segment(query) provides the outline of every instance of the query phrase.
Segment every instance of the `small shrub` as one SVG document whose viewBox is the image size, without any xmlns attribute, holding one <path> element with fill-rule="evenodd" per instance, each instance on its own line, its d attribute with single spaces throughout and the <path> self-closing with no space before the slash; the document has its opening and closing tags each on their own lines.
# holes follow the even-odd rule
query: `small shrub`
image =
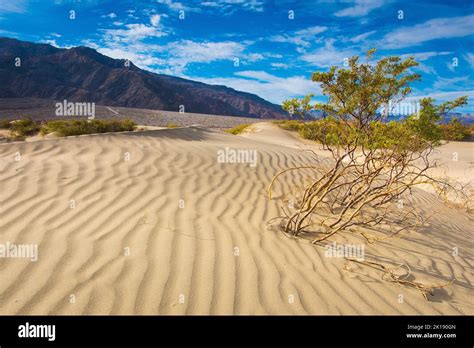
<svg viewBox="0 0 474 348">
<path fill-rule="evenodd" d="M 59 136 L 72 136 L 76 135 L 100 133 L 132 131 L 136 128 L 136 124 L 130 120 L 126 119 L 124 120 L 65 120 L 49 121 L 41 127 L 41 134 L 46 134 L 54 132 Z"/>
<path fill-rule="evenodd" d="M 277 122 L 274 123 L 276 124 L 283 129 L 291 131 L 299 131 L 304 127 L 304 123 L 302 121 L 296 120 L 280 120 Z"/>
<path fill-rule="evenodd" d="M 11 122 L 13 122 L 13 120 L 0 120 L 0 129 L 10 129 L 11 127 Z"/>
<path fill-rule="evenodd" d="M 451 137 L 458 137 L 462 135 L 461 124 L 456 120 L 447 127 L 447 135 L 443 130 L 443 126 L 439 124 L 442 120 L 443 115 L 456 108 L 467 104 L 467 96 L 457 98 L 453 101 L 445 102 L 439 105 L 436 105 L 434 99 L 430 98 L 424 98 L 420 100 L 421 109 L 418 115 L 412 115 L 407 118 L 406 122 L 410 128 L 426 140 L 431 141 L 438 142 L 446 136 Z"/>
<path fill-rule="evenodd" d="M 225 130 L 225 132 L 230 134 L 237 135 L 241 133 L 251 125 L 249 124 L 243 124 L 239 125 L 230 129 Z"/>
<path fill-rule="evenodd" d="M 170 129 L 179 128 L 180 126 L 178 124 L 174 123 L 169 123 L 166 127 Z"/>
<path fill-rule="evenodd" d="M 38 133 L 40 129 L 40 125 L 39 122 L 34 121 L 30 119 L 24 119 L 20 120 L 17 120 L 10 123 L 10 127 L 9 128 L 13 135 L 19 138 L 23 137 L 28 136 L 34 135 Z"/>
<path fill-rule="evenodd" d="M 471 132 L 470 127 L 462 124 L 457 118 L 452 118 L 449 123 L 440 125 L 443 140 L 454 141 L 461 141 L 465 139 L 470 136 Z"/>
</svg>

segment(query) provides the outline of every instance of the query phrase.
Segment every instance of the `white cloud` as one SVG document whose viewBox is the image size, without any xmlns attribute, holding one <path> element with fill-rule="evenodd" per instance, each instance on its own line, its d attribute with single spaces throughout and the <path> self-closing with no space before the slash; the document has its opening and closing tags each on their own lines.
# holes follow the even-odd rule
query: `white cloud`
<svg viewBox="0 0 474 348">
<path fill-rule="evenodd" d="M 286 99 L 296 97 L 300 97 L 310 93 L 317 95 L 322 95 L 318 85 L 311 81 L 309 77 L 299 76 L 295 76 L 284 78 L 275 76 L 263 71 L 243 71 L 234 74 L 237 77 L 221 78 L 212 78 L 188 77 L 205 83 L 229 86 L 235 89 L 255 94 L 269 101 L 279 104 Z"/>
<path fill-rule="evenodd" d="M 342 10 L 336 12 L 335 15 L 339 17 L 355 17 L 367 15 L 371 11 L 384 5 L 384 0 L 354 0 L 354 6 L 346 8 Z"/>
<path fill-rule="evenodd" d="M 473 67 L 474 69 L 474 53 L 467 53 L 464 55 L 464 59 L 468 62 L 472 69 Z"/>
<path fill-rule="evenodd" d="M 175 51 L 171 54 L 180 60 L 181 58 L 183 63 L 195 62 L 200 63 L 208 63 L 215 60 L 224 59 L 230 59 L 242 54 L 245 46 L 239 43 L 230 41 L 224 42 L 198 42 L 187 40 L 182 40 L 184 41 L 175 42 L 168 45 L 168 48 Z"/>
<path fill-rule="evenodd" d="M 246 55 L 246 61 L 250 62 L 254 62 L 259 61 L 265 59 L 264 55 L 259 53 L 251 53 Z"/>
<path fill-rule="evenodd" d="M 440 51 L 442 52 L 434 51 L 428 51 L 426 52 L 421 52 L 405 54 L 400 55 L 401 59 L 406 59 L 409 57 L 413 57 L 418 62 L 418 66 L 413 69 L 417 69 L 426 74 L 430 74 L 437 75 L 436 69 L 432 66 L 422 63 L 434 57 L 448 55 L 453 53 L 449 51 Z M 447 65 L 451 65 L 450 63 Z"/>
<path fill-rule="evenodd" d="M 433 85 L 434 89 L 441 90 L 452 89 L 450 90 L 463 88 L 470 80 L 470 76 L 465 76 L 449 78 L 444 78 L 439 76 Z"/>
<path fill-rule="evenodd" d="M 104 36 L 102 42 L 98 43 L 86 40 L 82 42 L 85 45 L 94 48 L 103 54 L 118 59 L 128 59 L 141 68 L 157 72 L 175 75 L 182 75 L 189 64 L 196 63 L 209 63 L 220 60 L 228 60 L 231 65 L 234 58 L 239 58 L 244 63 L 257 61 L 265 58 L 264 55 L 257 53 L 248 54 L 243 52 L 247 47 L 240 43 L 231 41 L 213 42 L 198 42 L 189 40 L 173 41 L 164 45 L 144 43 L 139 40 L 148 37 L 150 29 L 157 29 L 151 26 L 145 29 L 132 32 L 129 30 L 108 30 Z M 131 39 L 135 37 L 138 39 Z"/>
<path fill-rule="evenodd" d="M 170 9 L 175 10 L 181 10 L 185 9 L 185 7 L 182 3 L 175 1 L 177 2 L 170 0 L 159 0 L 156 2 L 161 3 L 167 5 Z"/>
<path fill-rule="evenodd" d="M 271 63 L 271 67 L 272 66 L 276 68 L 287 69 L 289 68 L 289 65 L 284 63 Z"/>
<path fill-rule="evenodd" d="M 197 42 L 189 40 L 181 40 L 183 41 L 173 42 L 166 45 L 166 52 L 170 52 L 170 57 L 166 60 L 170 70 L 176 74 L 182 74 L 188 64 L 197 63 L 209 63 L 218 60 L 231 60 L 234 58 L 242 58 L 246 57 L 243 53 L 245 46 L 239 43 L 230 41 L 220 42 Z"/>
<path fill-rule="evenodd" d="M 52 39 L 48 39 L 50 40 L 44 40 L 40 41 L 40 42 L 48 44 L 55 47 L 59 48 L 58 44 L 57 44 L 56 40 Z"/>
<path fill-rule="evenodd" d="M 237 8 L 237 6 L 242 9 L 257 12 L 263 12 L 263 6 L 264 2 L 260 0 L 215 0 L 213 1 L 209 1 L 201 2 L 200 5 L 205 7 L 209 7 L 221 10 L 224 14 L 232 14 Z"/>
<path fill-rule="evenodd" d="M 19 36 L 19 34 L 15 32 L 4 30 L 0 29 L 0 34 L 3 35 L 8 36 L 15 37 Z M 1 17 L 0 19 L 2 19 Z"/>
<path fill-rule="evenodd" d="M 276 54 L 261 52 L 263 53 L 245 53 L 247 46 L 243 43 L 231 41 L 211 42 L 208 41 L 200 42 L 188 40 L 175 41 L 163 46 L 164 52 L 168 52 L 167 64 L 168 68 L 166 73 L 172 73 L 178 75 L 182 75 L 189 64 L 198 63 L 209 63 L 221 60 L 228 60 L 229 64 L 233 64 L 235 58 L 239 59 L 241 65 L 246 65 L 269 58 L 281 58 L 281 56 Z"/>
<path fill-rule="evenodd" d="M 152 15 L 150 19 L 151 24 L 155 27 L 159 26 L 161 18 L 162 17 L 158 14 L 154 14 L 156 15 Z"/>
<path fill-rule="evenodd" d="M 399 48 L 413 46 L 420 44 L 424 42 L 439 39 L 447 38 L 462 37 L 474 34 L 474 15 L 468 15 L 468 16 L 444 18 L 436 18 L 411 27 L 404 27 L 393 31 L 384 36 L 382 43 L 385 48 Z"/>
<path fill-rule="evenodd" d="M 363 41 L 368 37 L 377 32 L 375 31 L 370 31 L 356 36 L 354 37 L 349 38 L 348 41 L 352 42 L 356 42 Z"/>
<path fill-rule="evenodd" d="M 343 64 L 345 58 L 349 58 L 357 54 L 356 50 L 350 49 L 340 49 L 334 47 L 334 39 L 328 39 L 325 44 L 325 46 L 317 49 L 310 53 L 305 54 L 300 57 L 303 61 L 313 64 L 318 67 L 329 67 L 335 65 L 339 65 Z"/>
<path fill-rule="evenodd" d="M 221 7 L 220 3 L 215 1 L 205 1 L 201 3 L 201 6 L 217 8 Z"/>
<path fill-rule="evenodd" d="M 183 10 L 186 11 L 199 11 L 198 9 L 189 7 L 184 5 L 180 2 L 171 0 L 157 0 L 156 2 L 167 6 L 170 10 L 177 11 Z"/>
<path fill-rule="evenodd" d="M 110 18 L 112 19 L 117 17 L 117 16 L 116 14 L 112 12 L 106 15 L 101 16 L 105 18 Z"/>
<path fill-rule="evenodd" d="M 104 34 L 104 38 L 106 41 L 121 42 L 130 42 L 142 40 L 146 38 L 153 37 L 159 37 L 166 36 L 168 33 L 156 27 L 143 24 L 125 24 L 126 29 L 107 29 L 103 30 Z"/>
<path fill-rule="evenodd" d="M 416 95 L 406 98 L 407 101 L 414 100 L 418 100 L 424 98 L 432 98 L 436 100 L 438 102 L 443 102 L 452 100 L 462 96 L 467 96 L 471 102 L 474 97 L 474 90 L 457 90 L 459 91 L 440 92 L 436 92 Z"/>
<path fill-rule="evenodd" d="M 312 38 L 316 36 L 318 34 L 327 30 L 328 28 L 324 26 L 313 26 L 308 28 L 296 31 L 295 34 L 297 36 L 304 38 Z"/>
<path fill-rule="evenodd" d="M 162 59 L 154 57 L 151 52 L 163 49 L 159 46 L 155 45 L 147 45 L 139 43 L 133 43 L 135 44 L 125 46 L 111 41 L 108 46 L 101 46 L 96 43 L 87 40 L 83 40 L 81 44 L 96 49 L 100 53 L 115 59 L 127 59 L 140 68 L 152 69 L 149 67 L 156 65 L 166 64 L 166 61 Z"/>
<path fill-rule="evenodd" d="M 13 1 L 3 0 L 1 1 L 0 2 L 0 13 L 22 13 L 26 12 L 26 2 L 23 0 L 15 0 Z"/>
<path fill-rule="evenodd" d="M 290 43 L 294 44 L 298 46 L 306 47 L 310 46 L 310 41 L 315 39 L 320 33 L 325 32 L 328 28 L 325 26 L 315 26 L 300 30 L 299 30 L 291 34 L 275 35 L 270 37 L 270 41 L 284 43 Z"/>
<path fill-rule="evenodd" d="M 415 61 L 425 61 L 433 57 L 451 54 L 453 52 L 445 51 L 440 52 L 434 51 L 430 51 L 426 52 L 421 52 L 406 54 L 399 56 L 403 59 L 405 59 L 409 57 L 414 57 Z"/>
</svg>

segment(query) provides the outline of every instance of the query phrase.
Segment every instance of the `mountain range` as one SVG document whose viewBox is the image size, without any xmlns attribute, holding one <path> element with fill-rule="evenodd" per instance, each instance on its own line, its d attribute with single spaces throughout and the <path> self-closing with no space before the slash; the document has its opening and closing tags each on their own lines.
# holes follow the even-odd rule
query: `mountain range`
<svg viewBox="0 0 474 348">
<path fill-rule="evenodd" d="M 59 48 L 46 44 L 27 42 L 9 38 L 0 38 L 0 98 L 21 98 L 30 97 L 72 102 L 92 102 L 101 105 L 172 111 L 179 111 L 183 105 L 185 112 L 271 119 L 285 118 L 288 116 L 281 107 L 265 100 L 254 94 L 238 91 L 225 86 L 211 85 L 187 79 L 146 71 L 123 59 L 114 59 L 101 54 L 95 50 L 87 47 Z"/>
</svg>

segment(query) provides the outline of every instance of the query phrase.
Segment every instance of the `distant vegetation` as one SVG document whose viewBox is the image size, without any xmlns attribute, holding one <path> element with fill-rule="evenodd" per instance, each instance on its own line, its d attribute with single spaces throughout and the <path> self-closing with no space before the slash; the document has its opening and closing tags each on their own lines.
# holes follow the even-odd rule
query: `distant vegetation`
<svg viewBox="0 0 474 348">
<path fill-rule="evenodd" d="M 297 120 L 279 120 L 272 122 L 275 124 L 286 130 L 295 131 L 300 131 L 304 125 L 303 121 Z"/>
<path fill-rule="evenodd" d="M 441 135 L 442 139 L 446 140 L 455 141 L 460 141 L 465 140 L 473 135 L 474 135 L 474 125 L 466 125 L 461 123 L 457 118 L 452 118 L 449 123 L 440 125 L 441 130 L 442 134 Z"/>
<path fill-rule="evenodd" d="M 372 126 L 381 123 L 377 127 L 386 131 L 390 129 L 404 127 L 411 131 L 416 131 L 422 133 L 425 139 L 430 140 L 462 141 L 468 139 L 474 132 L 474 126 L 462 124 L 458 119 L 454 118 L 449 122 L 444 124 L 439 124 L 436 122 L 424 122 L 411 117 L 406 120 L 400 121 L 383 122 L 379 121 L 372 122 Z M 320 132 L 324 129 L 328 129 L 335 120 L 329 116 L 328 118 L 320 119 L 313 121 L 289 120 L 279 120 L 272 122 L 283 129 L 298 132 L 301 137 L 309 140 L 320 141 Z M 345 127 L 342 123 L 340 126 Z"/>
<path fill-rule="evenodd" d="M 225 132 L 231 134 L 236 135 L 240 134 L 251 125 L 249 124 L 242 124 L 240 125 L 239 125 L 230 129 L 225 130 Z"/>
<path fill-rule="evenodd" d="M 174 123 L 169 123 L 166 127 L 170 129 L 179 128 L 180 126 L 178 124 Z"/>
<path fill-rule="evenodd" d="M 17 120 L 10 123 L 9 126 L 10 131 L 14 137 L 20 138 L 37 134 L 40 128 L 40 124 L 30 119 L 24 119 L 22 120 Z"/>
<path fill-rule="evenodd" d="M 10 132 L 13 139 L 23 139 L 27 136 L 31 136 L 39 134 L 44 135 L 54 133 L 58 136 L 68 136 L 99 133 L 115 132 L 134 131 L 137 125 L 132 121 L 127 119 L 121 120 L 65 120 L 43 121 L 37 121 L 29 119 L 25 119 L 23 120 L 4 120 L 0 121 L 0 129 L 8 129 Z"/>
<path fill-rule="evenodd" d="M 100 133 L 117 132 L 132 131 L 136 128 L 136 124 L 130 120 L 126 119 L 124 120 L 69 120 L 47 121 L 41 128 L 41 134 L 54 133 L 59 136 L 71 136 L 76 135 Z"/>
</svg>

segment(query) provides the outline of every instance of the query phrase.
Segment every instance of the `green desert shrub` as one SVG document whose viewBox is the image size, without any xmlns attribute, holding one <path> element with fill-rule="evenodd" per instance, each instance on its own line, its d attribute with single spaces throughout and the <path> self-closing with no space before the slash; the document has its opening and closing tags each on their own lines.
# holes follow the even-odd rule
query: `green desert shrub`
<svg viewBox="0 0 474 348">
<path fill-rule="evenodd" d="M 461 141 L 465 139 L 471 135 L 471 131 L 470 127 L 461 123 L 457 118 L 452 118 L 449 123 L 440 125 L 443 140 L 454 141 Z"/>
<path fill-rule="evenodd" d="M 237 135 L 241 133 L 251 125 L 249 124 L 243 124 L 239 125 L 230 129 L 225 130 L 225 132 L 230 134 Z"/>
<path fill-rule="evenodd" d="M 444 139 L 447 137 L 454 137 L 454 139 L 458 138 L 462 135 L 463 131 L 460 123 L 456 120 L 450 122 L 451 124 L 447 126 L 440 125 L 443 116 L 455 108 L 462 106 L 467 104 L 467 97 L 463 96 L 451 101 L 436 105 L 434 99 L 430 98 L 424 98 L 420 100 L 421 109 L 419 114 L 414 114 L 407 118 L 406 122 L 409 127 L 423 138 L 423 139 L 437 143 L 442 139 L 450 140 L 452 139 Z"/>
<path fill-rule="evenodd" d="M 17 137 L 23 137 L 30 136 L 34 135 L 38 133 L 40 129 L 40 123 L 36 121 L 30 120 L 32 119 L 21 119 L 23 120 L 18 120 L 11 122 L 9 128 L 12 134 Z"/>
<path fill-rule="evenodd" d="M 357 142 L 358 146 L 362 146 L 369 149 L 389 149 L 398 151 L 419 150 L 426 145 L 426 140 L 417 133 L 405 122 L 398 122 L 394 121 L 390 122 L 373 121 L 365 128 L 357 128 L 353 123 L 336 119 L 331 116 L 326 118 L 304 123 L 299 132 L 301 137 L 318 142 L 327 146 L 336 147 L 343 147 Z"/>
<path fill-rule="evenodd" d="M 437 144 L 442 140 L 459 141 L 465 139 L 471 135 L 471 129 L 467 126 L 454 119 L 447 124 L 439 124 L 432 122 L 423 122 L 417 123 L 418 119 L 409 118 L 405 121 L 394 121 L 388 122 L 376 121 L 372 121 L 367 128 L 359 129 L 349 122 L 329 117 L 327 118 L 301 124 L 299 131 L 299 135 L 303 138 L 332 146 L 343 146 L 352 143 L 356 138 L 359 145 L 374 149 L 418 150 L 430 142 Z"/>
<path fill-rule="evenodd" d="M 300 130 L 304 125 L 304 123 L 302 121 L 298 120 L 280 120 L 273 122 L 283 129 L 291 131 L 300 131 Z"/>
<path fill-rule="evenodd" d="M 304 123 L 299 132 L 303 137 L 320 142 L 333 160 L 323 164 L 315 155 L 314 164 L 296 165 L 283 169 L 274 175 L 268 187 L 268 197 L 272 199 L 273 185 L 289 171 L 298 171 L 301 175 L 300 182 L 295 185 L 288 181 L 290 189 L 279 193 L 280 197 L 290 198 L 297 204 L 286 205 L 279 216 L 274 219 L 284 233 L 305 238 L 312 238 L 312 244 L 327 243 L 328 239 L 342 232 L 353 232 L 359 226 L 375 231 L 385 230 L 392 236 L 404 230 L 424 225 L 429 216 L 424 217 L 425 211 L 416 211 L 416 204 L 411 204 L 409 208 L 400 209 L 400 200 L 412 193 L 412 189 L 419 185 L 432 185 L 438 190 L 452 190 L 456 196 L 463 193 L 444 179 L 433 176 L 431 169 L 438 166 L 436 160 L 430 155 L 439 144 L 441 119 L 453 109 L 466 103 L 466 96 L 436 106 L 433 99 L 425 98 L 420 101 L 419 112 L 406 121 L 386 122 L 386 115 L 377 111 L 392 100 L 403 100 L 409 97 L 411 90 L 410 83 L 420 79 L 419 75 L 410 73 L 411 68 L 418 65 L 412 57 L 404 59 L 394 56 L 384 57 L 375 63 L 370 61 L 376 50 L 367 51 L 365 62 L 361 62 L 358 56 L 350 57 L 346 68 L 335 66 L 313 73 L 312 81 L 320 84 L 320 91 L 327 98 L 325 102 L 312 102 L 313 95 L 309 94 L 302 99 L 289 99 L 281 106 L 290 113 L 304 116 L 312 110 L 323 111 L 327 118 Z M 364 235 L 369 243 L 389 237 L 370 239 Z"/>
<path fill-rule="evenodd" d="M 303 138 L 319 142 L 325 144 L 329 144 L 334 146 L 343 145 L 349 143 L 350 139 L 355 136 L 356 128 L 354 127 L 349 127 L 341 121 L 331 117 L 328 118 L 307 122 L 299 128 L 299 133 Z"/>
<path fill-rule="evenodd" d="M 13 122 L 13 120 L 0 120 L 0 129 L 10 129 L 11 127 L 11 122 Z"/>
<path fill-rule="evenodd" d="M 41 134 L 55 133 L 59 136 L 72 136 L 76 135 L 100 133 L 132 131 L 136 128 L 136 124 L 130 120 L 127 119 L 123 120 L 59 120 L 46 122 L 41 128 Z"/>
</svg>

